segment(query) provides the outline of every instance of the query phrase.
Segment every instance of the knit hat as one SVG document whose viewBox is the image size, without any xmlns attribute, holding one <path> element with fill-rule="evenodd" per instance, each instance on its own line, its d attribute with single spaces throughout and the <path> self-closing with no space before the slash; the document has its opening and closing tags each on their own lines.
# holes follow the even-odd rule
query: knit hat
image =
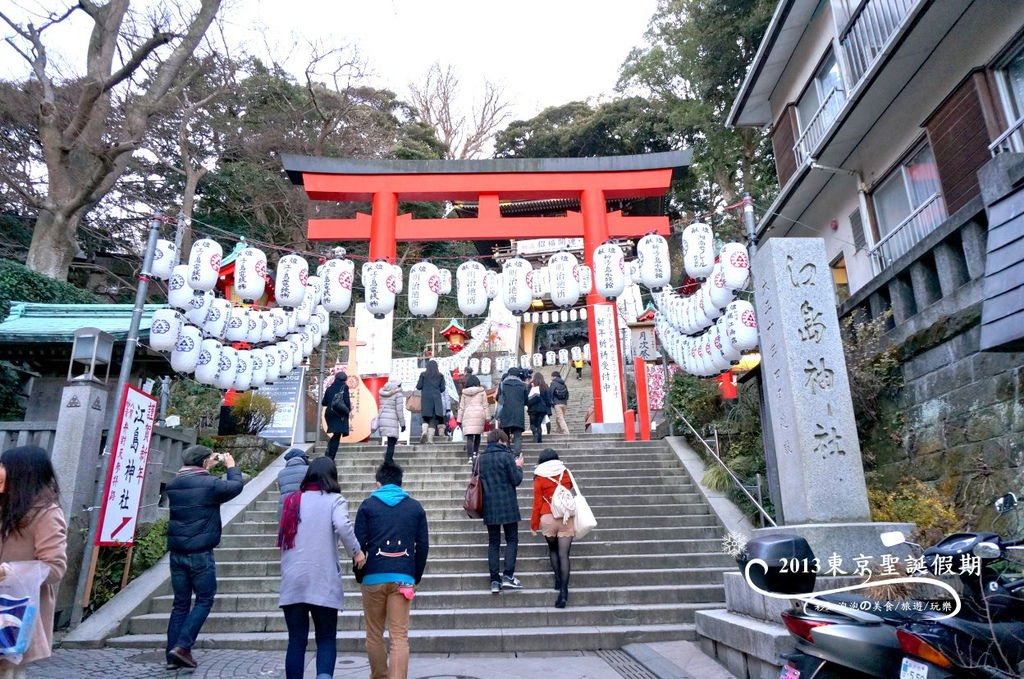
<svg viewBox="0 0 1024 679">
<path fill-rule="evenodd" d="M 294 458 L 299 457 L 303 458 L 308 465 L 308 457 L 305 451 L 297 447 L 293 447 L 287 451 L 284 457 L 286 461 Z"/>
<path fill-rule="evenodd" d="M 182 459 L 185 466 L 202 466 L 205 460 L 214 453 L 210 448 L 200 445 L 194 445 L 187 448 L 183 451 Z"/>
</svg>

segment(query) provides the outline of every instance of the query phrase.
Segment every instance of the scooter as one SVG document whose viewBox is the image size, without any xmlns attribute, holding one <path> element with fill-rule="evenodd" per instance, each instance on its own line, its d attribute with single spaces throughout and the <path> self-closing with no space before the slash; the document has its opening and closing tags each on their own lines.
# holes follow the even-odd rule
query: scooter
<svg viewBox="0 0 1024 679">
<path fill-rule="evenodd" d="M 898 628 L 940 616 L 928 611 L 932 603 L 900 600 L 874 600 L 854 594 L 831 594 L 819 596 L 782 614 L 782 621 L 794 638 L 796 651 L 784 656 L 787 664 L 781 669 L 780 679 L 838 679 L 870 677 L 890 678 L 900 676 L 906 652 L 898 635 Z M 759 558 L 770 564 L 796 559 L 798 563 L 814 563 L 814 555 L 804 539 L 794 535 L 774 535 L 751 540 L 747 547 L 747 559 Z M 814 573 L 786 574 L 773 567 L 757 581 L 758 569 L 751 569 L 751 579 L 763 589 L 780 593 L 810 594 L 814 586 Z M 983 539 L 999 538 L 993 534 L 953 534 L 923 552 L 925 570 L 918 573 L 925 576 L 939 557 L 951 558 L 964 553 L 965 538 L 978 535 Z M 962 617 L 979 618 L 977 611 L 985 607 L 980 590 L 968 588 Z M 891 547 L 907 542 L 901 533 L 893 532 L 882 535 L 883 545 Z M 996 559 L 990 552 L 980 556 L 983 569 Z M 839 606 L 838 610 L 814 605 L 814 601 Z"/>
<path fill-rule="evenodd" d="M 960 553 L 971 553 L 980 558 L 983 564 L 979 576 L 962 577 L 966 592 L 964 599 L 967 610 L 964 617 L 915 621 L 900 627 L 897 637 L 905 654 L 900 667 L 899 679 L 945 679 L 949 677 L 979 677 L 989 679 L 1006 679 L 1024 676 L 1024 573 L 1012 578 L 1002 566 L 1024 563 L 1011 559 L 1013 552 L 1024 551 L 1024 540 L 1004 541 L 996 534 L 960 534 Z M 1020 504 L 1012 492 L 996 500 L 995 507 L 1000 514 L 1006 514 L 1018 508 Z"/>
</svg>

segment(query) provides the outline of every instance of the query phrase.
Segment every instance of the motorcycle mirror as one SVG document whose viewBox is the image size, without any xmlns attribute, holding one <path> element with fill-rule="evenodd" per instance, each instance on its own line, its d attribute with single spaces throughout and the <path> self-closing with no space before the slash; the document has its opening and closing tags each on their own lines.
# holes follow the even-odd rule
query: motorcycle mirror
<svg viewBox="0 0 1024 679">
<path fill-rule="evenodd" d="M 1001 514 L 1006 513 L 1014 509 L 1018 503 L 1018 499 L 1015 494 L 1011 492 L 995 500 L 994 507 L 997 512 Z"/>
<path fill-rule="evenodd" d="M 881 542 L 886 547 L 892 547 L 906 543 L 906 536 L 901 531 L 893 531 L 891 532 L 885 532 L 880 535 Z"/>
<path fill-rule="evenodd" d="M 1002 553 L 1000 547 L 996 544 L 989 542 L 980 542 L 973 548 L 972 553 L 976 556 L 982 559 L 995 559 L 1000 557 Z"/>
</svg>

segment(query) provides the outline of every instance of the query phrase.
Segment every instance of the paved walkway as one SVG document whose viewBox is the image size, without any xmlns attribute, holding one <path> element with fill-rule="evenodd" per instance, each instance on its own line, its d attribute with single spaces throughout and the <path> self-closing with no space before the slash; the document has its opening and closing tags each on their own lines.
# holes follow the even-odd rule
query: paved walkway
<svg viewBox="0 0 1024 679">
<path fill-rule="evenodd" d="M 684 642 L 667 642 L 659 644 L 636 644 L 629 648 L 631 655 L 623 651 L 574 652 L 562 655 L 547 653 L 493 654 L 411 655 L 409 679 L 535 679 L 549 674 L 557 667 L 559 679 L 733 679 L 731 675 L 700 652 L 696 645 Z M 110 679 L 140 679 L 154 677 L 208 679 L 281 678 L 284 671 L 284 653 L 277 651 L 196 650 L 199 669 L 171 671 L 165 670 L 163 650 L 141 652 L 129 649 L 57 649 L 52 657 L 30 666 L 26 675 L 31 679 Z M 365 656 L 341 655 L 337 661 L 334 674 L 335 679 L 364 678 L 368 676 L 368 666 Z M 316 673 L 312 653 L 308 653 L 305 679 L 314 679 Z"/>
</svg>

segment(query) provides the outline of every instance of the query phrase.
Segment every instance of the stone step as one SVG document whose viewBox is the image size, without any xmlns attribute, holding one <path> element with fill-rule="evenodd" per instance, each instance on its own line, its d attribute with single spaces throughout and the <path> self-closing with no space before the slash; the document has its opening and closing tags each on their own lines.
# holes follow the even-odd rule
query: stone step
<svg viewBox="0 0 1024 679">
<path fill-rule="evenodd" d="M 410 628 L 441 630 L 489 625 L 502 627 L 553 626 L 569 621 L 578 626 L 597 626 L 613 620 L 619 624 L 627 624 L 639 622 L 650 624 L 693 623 L 695 611 L 714 608 L 718 603 L 650 604 L 641 610 L 629 605 L 595 606 L 577 605 L 570 591 L 570 600 L 574 604 L 570 610 L 553 608 L 557 593 L 548 592 L 548 606 L 525 606 L 490 609 L 481 608 L 420 610 L 414 604 L 410 621 Z M 284 617 L 280 610 L 261 612 L 211 613 L 203 627 L 203 635 L 223 633 L 287 632 Z M 129 625 L 129 634 L 157 634 L 167 629 L 167 615 L 153 613 L 133 617 Z M 338 631 L 365 630 L 363 613 L 360 607 L 349 604 L 338 620 Z M 518 592 L 503 592 L 498 598 L 516 599 Z"/>
<path fill-rule="evenodd" d="M 719 552 L 693 552 L 689 553 L 651 554 L 643 556 L 644 568 L 656 568 L 719 566 L 734 565 L 734 561 L 726 554 Z M 218 576 L 271 576 L 276 578 L 280 576 L 280 561 L 276 559 L 261 561 L 218 561 L 216 565 Z M 477 559 L 457 557 L 429 557 L 428 571 L 437 574 L 453 574 L 486 571 L 486 556 Z M 589 569 L 622 568 L 637 561 L 636 555 L 626 554 L 574 555 L 572 559 L 572 567 L 577 572 Z M 534 564 L 530 564 L 530 554 L 524 554 L 519 558 L 526 569 L 532 565 L 541 568 L 548 564 L 547 554 L 541 555 L 538 549 Z"/>
<path fill-rule="evenodd" d="M 589 538 L 575 542 L 573 546 L 573 554 L 591 544 L 603 544 L 621 541 L 643 543 L 649 541 L 663 541 L 668 542 L 695 539 L 713 539 L 718 545 L 723 537 L 721 529 L 716 526 L 705 527 L 678 527 L 674 528 L 656 527 L 628 528 L 611 529 L 602 527 L 598 533 L 600 542 L 594 542 Z M 486 533 L 477 519 L 474 529 L 462 531 L 448 531 L 430 530 L 431 550 L 436 546 L 451 545 L 476 545 L 486 541 Z M 262 532 L 231 534 L 225 534 L 222 539 L 220 549 L 259 546 L 265 544 L 276 544 L 277 524 L 271 524 Z M 521 528 L 521 533 L 525 533 L 529 526 L 524 524 Z M 521 535 L 521 547 L 525 542 L 525 536 Z M 249 524 L 263 526 L 266 524 Z"/>
<path fill-rule="evenodd" d="M 721 546 L 721 538 L 678 540 L 659 539 L 659 530 L 651 529 L 643 534 L 638 534 L 636 540 L 609 541 L 600 535 L 600 541 L 586 541 L 573 545 L 572 557 L 599 556 L 613 552 L 620 555 L 674 554 L 713 553 Z M 241 547 L 227 547 L 223 545 L 215 551 L 217 562 L 263 561 L 279 560 L 281 553 L 272 537 L 268 535 L 261 540 Z M 476 532 L 476 543 L 448 543 L 434 535 L 430 537 L 430 559 L 441 558 L 487 558 L 487 534 L 481 529 Z M 548 545 L 538 537 L 528 535 L 520 535 L 518 558 L 535 557 L 548 558 Z"/>
<path fill-rule="evenodd" d="M 694 624 L 678 624 L 575 626 L 567 623 L 573 622 L 573 607 L 560 610 L 567 624 L 553 627 L 494 628 L 489 627 L 436 630 L 411 628 L 409 634 L 412 651 L 416 653 L 492 653 L 614 649 L 629 644 L 676 640 L 695 640 Z M 204 630 L 194 648 L 285 651 L 287 645 L 287 633 L 207 634 Z M 159 648 L 166 644 L 166 631 L 158 634 L 128 635 L 108 639 L 108 646 L 116 648 Z M 338 651 L 346 653 L 365 653 L 365 633 L 359 629 L 338 632 L 337 643 Z"/>
<path fill-rule="evenodd" d="M 573 570 L 572 581 L 574 587 L 610 587 L 623 588 L 637 586 L 665 586 L 682 584 L 708 584 L 721 587 L 723 573 L 735 571 L 735 563 L 728 566 L 677 567 L 617 570 Z M 427 591 L 455 590 L 480 592 L 488 586 L 488 579 L 486 562 L 466 562 L 473 567 L 462 573 L 445 573 L 432 571 L 429 563 L 420 588 Z M 272 592 L 279 591 L 280 578 L 263 575 L 233 576 L 223 575 L 218 564 L 218 594 Z M 538 559 L 517 569 L 516 575 L 524 582 L 546 582 L 551 577 L 549 565 Z M 345 589 L 350 592 L 357 587 L 357 583 L 347 571 L 343 576 Z M 168 594 L 169 590 L 159 594 Z"/>
<path fill-rule="evenodd" d="M 572 602 L 578 606 L 614 605 L 632 605 L 637 606 L 659 603 L 688 603 L 721 602 L 724 592 L 722 585 L 667 585 L 663 586 L 640 586 L 628 588 L 572 588 Z M 533 576 L 540 582 L 524 582 L 527 588 L 514 592 L 515 596 L 492 596 L 485 584 L 476 590 L 429 591 L 421 589 L 416 593 L 416 604 L 419 609 L 499 608 L 522 606 L 549 606 L 553 592 L 543 587 L 545 575 Z M 214 604 L 214 612 L 278 611 L 279 596 L 277 592 L 261 593 L 218 594 Z M 358 587 L 346 587 L 345 604 L 349 610 L 358 610 L 361 606 L 361 593 Z M 153 598 L 152 613 L 169 614 L 173 600 L 171 594 Z"/>
<path fill-rule="evenodd" d="M 707 505 L 701 503 L 685 504 L 622 504 L 611 502 L 606 498 L 596 498 L 589 503 L 600 525 L 605 518 L 612 518 L 617 515 L 672 516 L 677 514 L 706 515 L 709 511 Z M 435 520 L 458 519 L 466 516 L 459 503 L 429 502 L 423 504 L 428 516 L 428 522 L 432 525 Z M 270 511 L 246 510 L 244 516 L 246 521 L 276 522 L 278 519 L 277 510 Z M 532 510 L 532 504 L 520 500 L 520 511 L 523 516 L 529 516 Z M 626 498 L 630 501 L 634 498 Z"/>
<path fill-rule="evenodd" d="M 628 492 L 630 488 L 616 487 L 588 488 L 585 494 L 590 505 L 618 505 L 628 500 L 635 504 L 670 504 L 676 502 L 691 505 L 702 504 L 703 496 L 696 492 L 688 493 L 675 491 L 666 487 L 660 493 L 648 488 L 646 493 L 640 489 L 636 492 Z M 440 489 L 432 491 L 422 491 L 414 497 L 428 512 L 433 508 L 454 506 L 461 507 L 464 495 L 464 489 Z M 278 500 L 274 500 L 259 500 L 253 503 L 251 511 L 278 511 Z M 520 488 L 517 495 L 521 507 L 532 507 L 533 493 L 532 488 Z M 345 496 L 353 513 L 366 496 L 362 494 Z"/>
</svg>

